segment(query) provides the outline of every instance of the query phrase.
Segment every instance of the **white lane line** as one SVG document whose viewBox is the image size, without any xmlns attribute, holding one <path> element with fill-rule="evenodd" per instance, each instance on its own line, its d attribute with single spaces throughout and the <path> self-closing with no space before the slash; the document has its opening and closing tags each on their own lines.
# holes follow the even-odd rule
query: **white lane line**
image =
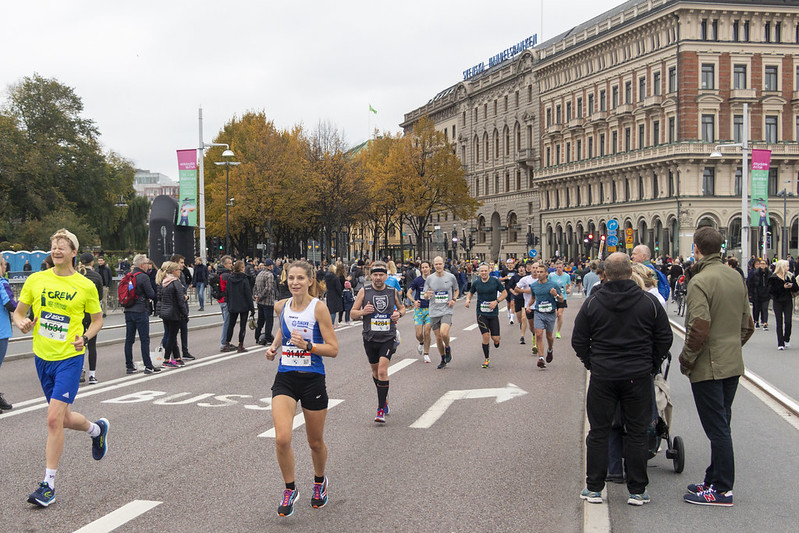
<svg viewBox="0 0 799 533">
<path fill-rule="evenodd" d="M 305 421 L 303 412 L 301 412 L 294 417 L 292 431 L 304 425 Z M 269 438 L 275 438 L 275 428 L 271 428 L 271 429 L 263 433 L 258 435 L 258 437 Z M 345 400 L 337 399 L 328 399 L 328 410 L 343 402 Z"/>
<path fill-rule="evenodd" d="M 249 349 L 245 352 L 226 355 L 216 354 L 182 367 L 163 370 L 158 374 L 145 375 L 141 373 L 134 375 L 116 379 L 103 384 L 82 389 L 78 393 L 77 398 L 87 397 L 139 384 L 147 380 L 154 380 L 170 375 L 233 359 L 262 350 L 267 348 L 259 346 Z M 4 412 L 2 416 L 6 418 L 45 408 L 47 404 L 44 397 L 17 403 L 16 405 L 36 403 L 31 406 Z"/>
<path fill-rule="evenodd" d="M 401 360 L 394 364 L 389 367 L 387 371 L 389 376 L 398 371 L 416 362 L 416 359 L 410 358 L 405 359 Z"/>
<path fill-rule="evenodd" d="M 474 323 L 476 324 L 473 324 L 464 328 L 464 331 L 471 331 L 477 328 L 478 326 L 478 324 Z"/>
<path fill-rule="evenodd" d="M 74 533 L 105 533 L 110 532 L 154 508 L 162 503 L 158 501 L 135 500 L 95 521 L 75 531 Z"/>
</svg>

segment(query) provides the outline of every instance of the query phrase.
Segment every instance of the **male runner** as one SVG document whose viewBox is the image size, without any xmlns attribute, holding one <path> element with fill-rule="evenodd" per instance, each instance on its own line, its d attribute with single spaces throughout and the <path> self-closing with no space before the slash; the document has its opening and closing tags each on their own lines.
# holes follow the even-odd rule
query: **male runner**
<svg viewBox="0 0 799 533">
<path fill-rule="evenodd" d="M 387 272 L 386 263 L 376 260 L 371 267 L 372 284 L 359 290 L 350 315 L 355 319 L 363 317 L 363 343 L 372 371 L 373 380 L 377 389 L 378 407 L 375 422 L 385 423 L 385 416 L 389 411 L 387 401 L 389 390 L 388 368 L 393 351 L 396 332 L 396 321 L 406 313 L 399 291 L 386 285 Z"/>
<path fill-rule="evenodd" d="M 525 269 L 526 275 L 521 278 L 517 283 L 515 287 L 511 292 L 518 297 L 522 297 L 522 305 L 519 309 L 525 313 L 526 321 L 532 334 L 532 347 L 531 351 L 533 356 L 538 355 L 537 343 L 534 331 L 534 314 L 532 310 L 527 307 L 532 298 L 532 291 L 531 286 L 537 283 L 537 270 L 538 262 L 532 262 L 525 265 Z"/>
<path fill-rule="evenodd" d="M 436 256 L 433 261 L 434 273 L 425 280 L 424 290 L 429 301 L 429 313 L 432 329 L 435 333 L 438 349 L 441 356 L 441 362 L 437 368 L 442 370 L 451 360 L 451 350 L 449 344 L 449 332 L 452 321 L 453 309 L 459 294 L 458 282 L 454 275 L 444 269 L 444 259 L 440 256 Z"/>
<path fill-rule="evenodd" d="M 526 265 L 521 261 L 516 264 L 516 271 L 507 283 L 508 301 L 508 307 L 513 310 L 519 323 L 521 332 L 520 344 L 525 344 L 525 337 L 527 322 L 522 315 L 525 305 L 523 294 L 516 294 L 514 290 L 521 279 L 527 275 Z"/>
<path fill-rule="evenodd" d="M 478 269 L 479 277 L 473 281 L 469 292 L 466 297 L 465 307 L 469 308 L 473 294 L 477 293 L 476 319 L 482 336 L 482 349 L 485 357 L 482 368 L 488 368 L 490 362 L 489 355 L 489 334 L 496 349 L 500 345 L 500 328 L 498 314 L 498 306 L 501 301 L 507 298 L 507 292 L 503 284 L 495 278 L 489 276 L 488 264 L 482 263 Z"/>
<path fill-rule="evenodd" d="M 543 346 L 543 337 L 545 329 L 547 342 L 546 363 L 544 357 L 540 356 L 537 365 L 541 369 L 546 368 L 546 364 L 551 362 L 553 358 L 553 349 L 554 341 L 553 332 L 556 320 L 556 304 L 563 301 L 562 290 L 557 283 L 548 279 L 548 268 L 540 263 L 537 268 L 538 282 L 531 286 L 532 297 L 527 306 L 527 310 L 534 306 L 534 327 L 537 344 Z"/>
<path fill-rule="evenodd" d="M 571 278 L 570 274 L 564 271 L 564 266 L 562 261 L 558 260 L 555 265 L 556 271 L 549 274 L 548 279 L 555 282 L 559 287 L 563 296 L 562 301 L 556 302 L 556 314 L 557 318 L 556 333 L 556 338 L 560 339 L 561 335 L 560 331 L 562 326 L 563 318 L 563 311 L 567 306 L 567 294 L 571 294 Z"/>
<path fill-rule="evenodd" d="M 46 468 L 44 480 L 28 498 L 29 503 L 46 507 L 55 501 L 54 481 L 64 444 L 64 428 L 83 431 L 92 437 L 92 454 L 95 460 L 103 459 L 107 451 L 107 436 L 110 425 L 104 417 L 93 424 L 82 415 L 70 409 L 79 388 L 79 381 L 84 362 L 85 345 L 103 328 L 102 311 L 97 290 L 93 282 L 75 271 L 74 263 L 79 247 L 77 236 L 62 228 L 51 237 L 51 256 L 54 268 L 32 274 L 24 283 L 13 319 L 15 326 L 24 334 L 32 332 L 36 367 L 42 388 L 48 403 L 47 421 Z M 90 315 L 91 323 L 84 333 L 84 312 Z M 30 320 L 26 315 L 32 307 L 34 319 Z"/>
<path fill-rule="evenodd" d="M 430 363 L 429 351 L 431 338 L 431 322 L 429 314 L 429 300 L 425 298 L 425 294 L 423 290 L 425 281 L 431 272 L 431 267 L 430 262 L 425 260 L 420 264 L 421 275 L 415 278 L 411 283 L 407 293 L 408 298 L 414 302 L 414 313 L 413 317 L 415 328 L 416 337 L 419 343 L 417 350 L 419 355 L 423 355 L 425 363 Z"/>
</svg>

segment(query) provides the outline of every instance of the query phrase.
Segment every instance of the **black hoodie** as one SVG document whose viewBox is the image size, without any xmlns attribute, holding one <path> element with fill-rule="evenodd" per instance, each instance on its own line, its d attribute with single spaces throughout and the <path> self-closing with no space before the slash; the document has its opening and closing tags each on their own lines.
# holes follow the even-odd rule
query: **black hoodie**
<svg viewBox="0 0 799 533">
<path fill-rule="evenodd" d="M 239 272 L 233 272 L 228 276 L 225 288 L 225 299 L 230 313 L 238 313 L 253 312 L 254 308 L 252 292 L 247 276 L 243 273 Z"/>
<path fill-rule="evenodd" d="M 575 320 L 572 336 L 572 345 L 584 365 L 592 371 L 592 376 L 601 379 L 627 379 L 644 376 L 653 372 L 666 357 L 672 344 L 673 336 L 666 312 L 663 307 L 654 296 L 644 291 L 632 280 L 616 280 L 595 287 L 581 308 Z"/>
</svg>

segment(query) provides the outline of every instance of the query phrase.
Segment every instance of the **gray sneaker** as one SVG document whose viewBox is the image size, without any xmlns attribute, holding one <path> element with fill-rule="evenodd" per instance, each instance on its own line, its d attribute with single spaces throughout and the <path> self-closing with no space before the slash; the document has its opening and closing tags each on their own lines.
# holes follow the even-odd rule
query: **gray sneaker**
<svg viewBox="0 0 799 533">
<path fill-rule="evenodd" d="M 646 490 L 644 493 L 638 494 L 630 494 L 627 503 L 631 505 L 641 506 L 645 504 L 650 503 L 651 499 Z"/>
<path fill-rule="evenodd" d="M 585 487 L 580 494 L 580 498 L 589 502 L 590 503 L 604 503 L 600 492 L 591 491 Z"/>
</svg>

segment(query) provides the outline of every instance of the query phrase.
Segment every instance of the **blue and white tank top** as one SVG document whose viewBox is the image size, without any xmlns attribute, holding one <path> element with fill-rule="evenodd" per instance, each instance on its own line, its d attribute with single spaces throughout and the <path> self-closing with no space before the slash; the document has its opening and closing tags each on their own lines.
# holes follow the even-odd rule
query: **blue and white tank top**
<svg viewBox="0 0 799 533">
<path fill-rule="evenodd" d="M 300 347 L 294 346 L 291 342 L 292 331 L 299 329 L 304 340 L 316 344 L 325 343 L 315 317 L 315 310 L 318 299 L 314 297 L 306 308 L 300 312 L 293 311 L 290 306 L 294 298 L 290 298 L 283 307 L 279 321 L 281 329 L 282 341 L 278 372 L 288 372 L 292 371 L 311 372 L 325 374 L 324 364 L 321 356 L 305 351 L 305 343 Z"/>
</svg>

